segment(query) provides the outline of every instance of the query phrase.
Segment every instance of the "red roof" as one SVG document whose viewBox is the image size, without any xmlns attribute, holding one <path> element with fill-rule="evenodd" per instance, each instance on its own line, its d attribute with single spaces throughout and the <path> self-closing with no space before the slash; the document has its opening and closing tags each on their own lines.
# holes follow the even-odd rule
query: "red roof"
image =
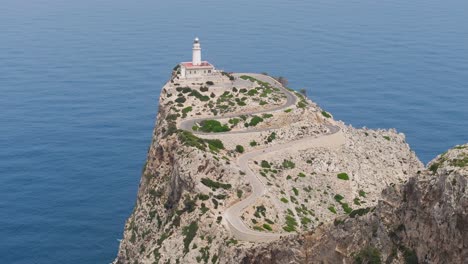
<svg viewBox="0 0 468 264">
<path fill-rule="evenodd" d="M 193 63 L 191 62 L 182 62 L 181 64 L 187 68 L 194 68 L 209 67 L 213 67 L 210 63 L 206 61 L 202 61 L 200 65 L 193 65 Z"/>
</svg>

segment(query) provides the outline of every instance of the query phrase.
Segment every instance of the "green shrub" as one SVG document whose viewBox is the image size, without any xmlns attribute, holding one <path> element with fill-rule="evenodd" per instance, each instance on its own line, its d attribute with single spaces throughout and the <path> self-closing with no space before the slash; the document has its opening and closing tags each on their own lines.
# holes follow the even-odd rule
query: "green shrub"
<svg viewBox="0 0 468 264">
<path fill-rule="evenodd" d="M 301 101 L 298 102 L 297 107 L 300 108 L 304 108 L 308 105 L 307 104 L 306 102 L 301 100 Z"/>
<path fill-rule="evenodd" d="M 231 118 L 233 119 L 229 119 L 228 123 L 232 125 L 233 126 L 237 125 L 240 121 L 240 119 L 236 118 Z"/>
<path fill-rule="evenodd" d="M 198 225 L 197 222 L 194 221 L 190 223 L 190 225 L 183 228 L 182 233 L 185 236 L 183 240 L 184 244 L 184 253 L 188 253 L 190 244 L 194 238 L 196 234 L 198 229 Z"/>
<path fill-rule="evenodd" d="M 292 111 L 292 109 L 287 109 L 283 111 L 286 113 L 288 113 Z"/>
<path fill-rule="evenodd" d="M 227 184 L 211 180 L 212 179 L 206 178 L 202 178 L 201 182 L 206 186 L 211 188 L 214 189 L 222 188 L 223 189 L 230 189 L 232 187 L 231 184 Z"/>
<path fill-rule="evenodd" d="M 288 199 L 287 199 L 284 197 L 283 196 L 280 200 L 284 203 L 288 203 L 289 202 Z"/>
<path fill-rule="evenodd" d="M 188 112 L 192 111 L 192 106 L 189 106 L 182 109 L 183 116 L 184 118 L 186 117 Z"/>
<path fill-rule="evenodd" d="M 206 84 L 209 85 L 214 85 L 213 81 L 206 81 Z"/>
<path fill-rule="evenodd" d="M 342 180 L 349 180 L 349 177 L 347 173 L 339 173 L 338 175 L 337 173 L 337 178 L 341 179 Z"/>
<path fill-rule="evenodd" d="M 200 91 L 202 92 L 206 92 L 210 89 L 209 88 L 205 86 L 201 86 L 203 87 L 200 87 Z"/>
<path fill-rule="evenodd" d="M 327 118 L 331 118 L 331 116 L 328 112 L 324 111 L 321 112 L 323 116 Z"/>
<path fill-rule="evenodd" d="M 298 177 L 304 178 L 306 175 L 302 172 L 301 171 L 298 175 Z"/>
<path fill-rule="evenodd" d="M 199 199 L 203 201 L 205 201 L 209 199 L 209 195 L 200 193 L 198 196 Z"/>
<path fill-rule="evenodd" d="M 298 196 L 299 192 L 297 188 L 293 187 L 293 189 L 292 189 L 295 195 Z"/>
<path fill-rule="evenodd" d="M 359 190 L 359 196 L 364 197 L 365 199 L 366 195 L 366 192 L 362 190 Z"/>
<path fill-rule="evenodd" d="M 180 103 L 184 103 L 186 100 L 186 98 L 182 96 L 183 97 L 177 97 L 179 98 L 175 99 L 175 102 Z"/>
<path fill-rule="evenodd" d="M 257 142 L 255 141 L 251 141 L 250 144 L 250 146 L 255 147 L 253 146 L 257 146 Z"/>
<path fill-rule="evenodd" d="M 264 168 L 271 168 L 271 166 L 268 161 L 264 160 L 262 160 L 261 163 L 261 167 Z"/>
<path fill-rule="evenodd" d="M 334 199 L 338 202 L 342 202 L 340 201 L 344 199 L 344 197 L 342 195 L 338 194 L 337 193 L 334 197 Z"/>
<path fill-rule="evenodd" d="M 283 227 L 284 230 L 288 232 L 291 232 L 296 230 L 295 228 L 298 224 L 296 220 L 293 216 L 289 215 L 286 215 L 286 226 Z"/>
<path fill-rule="evenodd" d="M 221 149 L 224 149 L 224 146 L 221 140 L 217 139 L 204 139 L 204 140 L 208 145 L 209 149 L 217 152 L 218 151 Z"/>
<path fill-rule="evenodd" d="M 193 96 L 197 98 L 198 99 L 203 102 L 204 101 L 209 101 L 210 99 L 210 97 L 205 95 L 203 95 L 199 92 L 196 90 L 192 90 L 192 91 L 189 95 L 189 96 Z"/>
<path fill-rule="evenodd" d="M 240 198 L 242 197 L 243 193 L 243 191 L 239 189 L 237 191 L 237 197 Z"/>
<path fill-rule="evenodd" d="M 273 132 L 267 137 L 267 141 L 270 142 L 272 142 L 275 138 L 276 140 L 276 134 L 277 133 Z"/>
<path fill-rule="evenodd" d="M 284 159 L 282 165 L 283 168 L 286 169 L 291 169 L 295 168 L 295 163 L 289 160 Z"/>
<path fill-rule="evenodd" d="M 219 121 L 215 120 L 205 120 L 201 122 L 201 128 L 200 126 L 199 130 L 207 133 L 213 132 L 216 133 L 221 132 L 225 132 L 230 131 L 230 128 L 226 125 L 222 125 Z"/>
<path fill-rule="evenodd" d="M 312 222 L 312 221 L 311 219 L 306 217 L 302 217 L 301 219 L 301 223 L 302 225 L 306 225 Z"/>
<path fill-rule="evenodd" d="M 263 118 L 262 118 L 258 116 L 254 116 L 254 118 L 253 116 L 249 123 L 249 126 L 255 126 L 259 123 L 263 121 Z"/>
<path fill-rule="evenodd" d="M 389 141 L 391 140 L 389 136 L 383 136 L 383 138 Z"/>
<path fill-rule="evenodd" d="M 270 225 L 265 223 L 264 225 L 263 223 L 263 228 L 269 231 L 272 231 L 272 229 Z"/>
<path fill-rule="evenodd" d="M 333 213 L 336 214 L 337 213 L 335 207 L 333 206 L 331 206 L 327 208 Z"/>
<path fill-rule="evenodd" d="M 348 207 L 350 206 L 346 203 L 341 203 L 341 205 L 346 214 L 349 214 L 353 211 L 351 207 Z"/>
<path fill-rule="evenodd" d="M 262 116 L 265 120 L 266 119 L 273 117 L 273 114 L 271 114 L 265 113 L 267 114 L 263 114 Z"/>
<path fill-rule="evenodd" d="M 241 145 L 237 145 L 236 147 L 236 151 L 240 153 L 243 153 L 244 151 L 244 147 Z"/>
<path fill-rule="evenodd" d="M 259 103 L 259 105 L 263 106 L 264 105 L 269 104 L 265 101 L 261 100 Z"/>
<path fill-rule="evenodd" d="M 350 217 L 353 218 L 357 215 L 362 216 L 366 214 L 370 211 L 371 208 L 367 207 L 368 208 L 361 208 L 351 211 L 349 214 Z"/>
<path fill-rule="evenodd" d="M 378 264 L 382 263 L 381 259 L 381 255 L 379 250 L 373 247 L 369 246 L 367 247 L 362 249 L 354 256 L 354 260 L 356 264 Z"/>
</svg>

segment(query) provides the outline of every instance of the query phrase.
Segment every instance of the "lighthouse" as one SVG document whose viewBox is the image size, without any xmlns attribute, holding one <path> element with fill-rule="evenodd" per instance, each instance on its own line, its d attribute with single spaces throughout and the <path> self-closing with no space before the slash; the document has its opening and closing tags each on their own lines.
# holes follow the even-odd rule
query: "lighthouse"
<svg viewBox="0 0 468 264">
<path fill-rule="evenodd" d="M 199 39 L 197 36 L 194 40 L 192 52 L 192 64 L 195 66 L 197 66 L 201 64 L 201 48 L 200 44 Z"/>
<path fill-rule="evenodd" d="M 180 63 L 180 69 L 181 67 L 180 75 L 182 78 L 191 79 L 199 79 L 205 77 L 216 75 L 217 71 L 215 69 L 213 65 L 206 61 L 201 61 L 201 48 L 200 41 L 197 36 L 194 40 L 192 50 L 192 62 L 184 62 Z"/>
</svg>

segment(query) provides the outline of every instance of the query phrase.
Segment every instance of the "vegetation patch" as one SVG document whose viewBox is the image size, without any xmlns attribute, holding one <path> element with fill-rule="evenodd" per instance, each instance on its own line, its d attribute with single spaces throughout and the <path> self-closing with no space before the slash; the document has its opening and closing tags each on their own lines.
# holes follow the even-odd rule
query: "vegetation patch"
<svg viewBox="0 0 468 264">
<path fill-rule="evenodd" d="M 201 122 L 201 125 L 199 129 L 201 131 L 208 133 L 214 132 L 215 133 L 222 132 L 226 132 L 232 130 L 226 125 L 222 125 L 219 121 L 215 120 L 205 120 Z"/>
<path fill-rule="evenodd" d="M 271 168 L 271 166 L 269 162 L 265 160 L 262 160 L 261 163 L 261 167 L 264 168 Z"/>
<path fill-rule="evenodd" d="M 189 226 L 184 227 L 182 231 L 182 234 L 185 236 L 183 240 L 184 244 L 184 253 L 188 253 L 190 244 L 194 238 L 196 234 L 198 229 L 198 225 L 197 222 L 193 221 L 192 221 Z"/>
<path fill-rule="evenodd" d="M 347 173 L 339 173 L 338 175 L 337 173 L 337 178 L 343 180 L 349 180 L 349 177 Z"/>
<path fill-rule="evenodd" d="M 264 119 L 258 116 L 253 116 L 249 123 L 248 122 L 249 126 L 255 126 L 259 123 L 264 121 Z"/>
<path fill-rule="evenodd" d="M 271 142 L 276 139 L 276 134 L 277 133 L 273 132 L 267 137 L 267 141 L 270 142 Z"/>
<path fill-rule="evenodd" d="M 286 226 L 283 226 L 283 229 L 287 232 L 291 232 L 295 231 L 298 224 L 295 218 L 292 216 L 288 214 L 287 216 L 286 214 Z"/>
<path fill-rule="evenodd" d="M 368 208 L 361 208 L 354 210 L 352 212 L 351 211 L 349 215 L 352 219 L 353 218 L 357 215 L 360 216 L 362 216 L 366 214 L 370 211 L 371 208 L 367 207 Z"/>
<path fill-rule="evenodd" d="M 291 169 L 295 168 L 295 163 L 289 160 L 284 159 L 282 165 L 283 168 L 286 169 Z"/>
<path fill-rule="evenodd" d="M 193 96 L 197 98 L 198 99 L 203 102 L 205 101 L 209 101 L 210 99 L 210 97 L 205 95 L 203 95 L 199 92 L 196 90 L 192 90 L 192 91 L 189 95 L 189 96 Z"/>
<path fill-rule="evenodd" d="M 202 178 L 201 182 L 206 186 L 211 188 L 211 189 L 215 190 L 219 188 L 225 189 L 229 189 L 233 186 L 231 184 L 227 184 L 211 180 L 212 179 L 206 178 Z"/>
<path fill-rule="evenodd" d="M 362 249 L 354 255 L 354 260 L 356 264 L 378 264 L 382 263 L 381 258 L 381 254 L 379 250 L 373 247 L 369 246 L 367 247 Z"/>
<path fill-rule="evenodd" d="M 335 207 L 334 206 L 330 206 L 329 208 L 328 206 L 329 211 L 330 211 L 335 214 L 337 213 Z"/>
<path fill-rule="evenodd" d="M 383 138 L 389 141 L 391 140 L 389 136 L 383 136 Z"/>
<path fill-rule="evenodd" d="M 237 145 L 236 147 L 236 151 L 239 153 L 243 153 L 244 151 L 244 147 L 241 145 Z"/>
<path fill-rule="evenodd" d="M 321 112 L 323 116 L 327 118 L 331 118 L 331 116 L 328 112 L 324 111 Z"/>
</svg>

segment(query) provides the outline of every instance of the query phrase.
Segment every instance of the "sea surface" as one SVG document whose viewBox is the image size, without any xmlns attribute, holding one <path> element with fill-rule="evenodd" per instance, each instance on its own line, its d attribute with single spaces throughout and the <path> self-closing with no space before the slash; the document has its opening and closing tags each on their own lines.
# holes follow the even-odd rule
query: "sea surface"
<svg viewBox="0 0 468 264">
<path fill-rule="evenodd" d="M 168 79 L 172 68 L 179 62 L 191 59 L 191 45 L 195 35 L 201 39 L 203 57 L 221 69 L 237 72 L 266 72 L 272 75 L 288 77 L 291 88 L 306 88 L 310 97 L 337 118 L 356 127 L 393 128 L 406 134 L 407 141 L 424 163 L 449 148 L 468 141 L 468 0 L 379 0 L 289 0 L 189 1 L 185 0 L 163 1 L 84 0 L 76 1 L 50 0 L 1 0 L 0 9 L 0 263 L 30 264 L 41 263 L 110 263 L 116 255 L 126 219 L 133 209 L 140 177 L 157 112 L 160 89 Z"/>
</svg>

